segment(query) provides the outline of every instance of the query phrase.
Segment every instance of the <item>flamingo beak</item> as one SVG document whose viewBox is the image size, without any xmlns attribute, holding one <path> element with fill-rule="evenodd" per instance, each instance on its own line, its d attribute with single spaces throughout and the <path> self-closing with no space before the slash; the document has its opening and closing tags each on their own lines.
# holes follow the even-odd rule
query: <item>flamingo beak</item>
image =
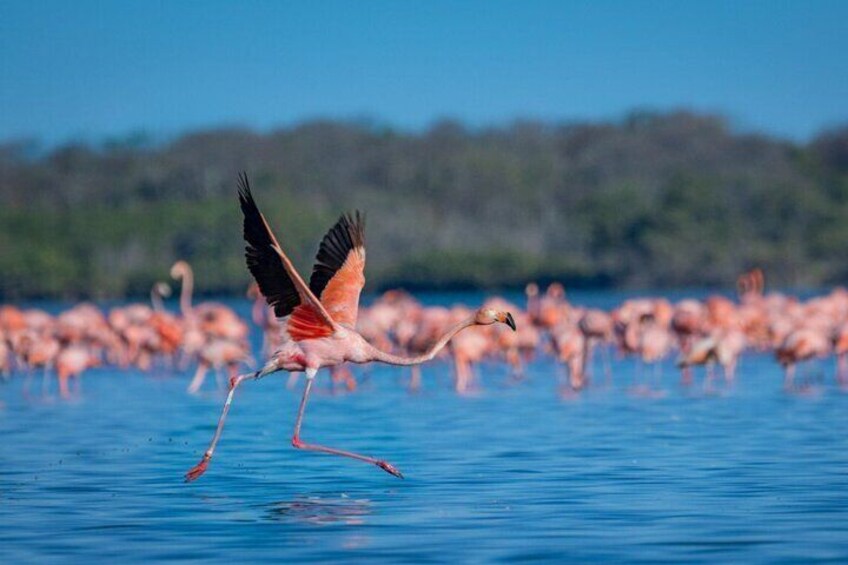
<svg viewBox="0 0 848 565">
<path fill-rule="evenodd" d="M 516 325 L 511 313 L 507 312 L 505 315 L 503 322 L 507 325 L 514 331 L 516 331 Z"/>
</svg>

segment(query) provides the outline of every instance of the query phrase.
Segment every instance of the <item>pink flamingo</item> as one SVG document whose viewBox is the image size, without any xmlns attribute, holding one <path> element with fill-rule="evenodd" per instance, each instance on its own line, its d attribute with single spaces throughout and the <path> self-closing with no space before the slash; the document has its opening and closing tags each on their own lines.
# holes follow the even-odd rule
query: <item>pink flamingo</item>
<svg viewBox="0 0 848 565">
<path fill-rule="evenodd" d="M 744 333 L 739 330 L 734 329 L 730 330 L 717 331 L 707 336 L 693 341 L 688 352 L 682 353 L 677 362 L 678 367 L 691 367 L 697 365 L 706 365 L 706 379 L 704 385 L 705 390 L 712 390 L 712 384 L 715 376 L 713 365 L 717 362 L 722 368 L 725 381 L 729 383 L 734 381 L 736 368 L 739 357 L 746 347 L 747 343 Z"/>
<path fill-rule="evenodd" d="M 567 370 L 569 385 L 572 391 L 580 391 L 586 386 L 585 372 L 584 346 L 585 337 L 576 325 L 568 322 L 562 322 L 550 330 L 550 337 L 557 360 L 564 364 Z"/>
<path fill-rule="evenodd" d="M 70 378 L 74 378 L 78 379 L 86 369 L 100 366 L 101 362 L 99 358 L 90 352 L 88 348 L 80 345 L 71 345 L 60 352 L 57 357 L 55 362 L 59 383 L 61 396 L 66 399 L 70 398 L 70 390 L 68 384 Z M 77 382 L 79 387 L 79 380 Z"/>
<path fill-rule="evenodd" d="M 583 314 L 578 323 L 578 327 L 584 337 L 582 354 L 586 379 L 591 378 L 589 372 L 592 362 L 592 355 L 595 345 L 599 343 L 602 345 L 612 340 L 613 332 L 613 320 L 611 316 L 605 312 L 595 309 L 589 309 Z M 611 378 L 611 370 L 609 360 L 606 349 L 602 347 L 601 352 L 603 359 L 605 373 L 608 385 Z"/>
<path fill-rule="evenodd" d="M 253 199 L 246 174 L 239 178 L 239 197 L 244 219 L 243 223 L 247 264 L 263 295 L 281 320 L 283 343 L 260 371 L 234 377 L 213 438 L 201 461 L 185 475 L 187 481 L 195 480 L 206 471 L 221 433 L 236 390 L 244 380 L 261 378 L 277 371 L 305 371 L 307 377 L 294 428 L 292 444 L 295 448 L 342 456 L 370 463 L 399 478 L 403 475 L 389 462 L 351 452 L 302 441 L 300 434 L 306 405 L 316 373 L 323 367 L 334 367 L 346 362 L 358 363 L 380 362 L 395 365 L 415 365 L 431 360 L 460 330 L 477 325 L 489 325 L 499 322 L 516 328 L 511 314 L 482 308 L 449 328 L 423 355 L 404 357 L 381 351 L 370 344 L 355 330 L 360 292 L 364 286 L 365 246 L 363 218 L 359 214 L 342 216 L 321 242 L 309 284 L 305 283 L 283 251 Z"/>
<path fill-rule="evenodd" d="M 794 377 L 797 363 L 819 357 L 825 357 L 831 352 L 832 344 L 827 334 L 816 328 L 800 328 L 787 335 L 783 342 L 775 351 L 775 355 L 778 361 L 784 368 L 784 388 L 788 393 L 794 389 Z"/>
</svg>

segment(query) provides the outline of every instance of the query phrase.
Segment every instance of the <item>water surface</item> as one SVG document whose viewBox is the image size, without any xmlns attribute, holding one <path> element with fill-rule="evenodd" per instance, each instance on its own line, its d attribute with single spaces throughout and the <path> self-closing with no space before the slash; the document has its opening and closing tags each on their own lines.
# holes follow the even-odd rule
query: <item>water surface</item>
<svg viewBox="0 0 848 565">
<path fill-rule="evenodd" d="M 332 394 L 322 373 L 307 412 L 304 439 L 382 457 L 398 466 L 407 477 L 402 481 L 364 463 L 293 450 L 289 445 L 300 389 L 286 390 L 284 375 L 245 385 L 237 396 L 221 443 L 207 475 L 189 485 L 181 477 L 201 456 L 214 429 L 224 396 L 210 383 L 200 397 L 184 393 L 189 374 L 123 372 L 105 368 L 86 373 L 80 399 L 69 402 L 22 394 L 19 377 L 0 387 L 0 561 L 6 563 L 176 561 L 240 562 L 265 559 L 326 562 L 374 558 L 388 562 L 526 561 L 703 562 L 848 561 L 848 397 L 833 386 L 829 361 L 801 369 L 815 385 L 810 394 L 789 396 L 782 392 L 780 368 L 768 356 L 750 355 L 741 362 L 736 386 L 711 393 L 681 386 L 670 362 L 663 367 L 662 395 L 647 398 L 628 391 L 641 369 L 632 360 L 615 360 L 613 382 L 572 398 L 557 394 L 558 367 L 544 357 L 530 364 L 526 380 L 516 383 L 498 363 L 478 367 L 482 390 L 462 398 L 451 392 L 449 367 L 437 362 L 424 367 L 424 390 L 412 395 L 405 388 L 407 372 L 380 366 L 357 373 L 363 382 L 354 394 Z"/>
</svg>

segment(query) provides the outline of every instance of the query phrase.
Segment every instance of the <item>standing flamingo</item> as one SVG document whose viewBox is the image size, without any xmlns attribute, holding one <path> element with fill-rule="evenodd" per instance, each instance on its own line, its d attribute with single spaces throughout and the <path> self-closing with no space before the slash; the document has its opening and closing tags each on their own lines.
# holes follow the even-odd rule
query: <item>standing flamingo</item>
<svg viewBox="0 0 848 565">
<path fill-rule="evenodd" d="M 302 442 L 300 435 L 305 409 L 314 378 L 320 368 L 337 366 L 347 362 L 358 363 L 381 362 L 393 365 L 416 365 L 430 360 L 461 330 L 476 325 L 490 325 L 500 321 L 516 329 L 511 313 L 482 308 L 451 327 L 423 354 L 412 357 L 399 356 L 379 350 L 366 341 L 355 329 L 360 294 L 364 284 L 365 249 L 364 222 L 360 214 L 342 216 L 321 242 L 309 284 L 305 283 L 283 251 L 253 199 L 246 174 L 239 177 L 239 199 L 244 218 L 243 224 L 247 265 L 262 293 L 281 321 L 283 339 L 279 348 L 259 371 L 234 377 L 213 438 L 201 461 L 186 474 L 186 481 L 194 481 L 206 471 L 221 433 L 236 390 L 244 380 L 257 379 L 278 371 L 305 371 L 307 377 L 294 428 L 292 445 L 297 448 L 347 457 L 370 463 L 399 478 L 404 477 L 394 466 L 385 461 L 343 450 Z"/>
<path fill-rule="evenodd" d="M 72 345 L 65 348 L 57 355 L 55 363 L 59 381 L 60 393 L 62 398 L 66 399 L 70 398 L 70 390 L 68 384 L 70 378 L 76 378 L 78 388 L 81 375 L 86 369 L 100 366 L 102 361 L 87 348 L 81 345 Z"/>
</svg>

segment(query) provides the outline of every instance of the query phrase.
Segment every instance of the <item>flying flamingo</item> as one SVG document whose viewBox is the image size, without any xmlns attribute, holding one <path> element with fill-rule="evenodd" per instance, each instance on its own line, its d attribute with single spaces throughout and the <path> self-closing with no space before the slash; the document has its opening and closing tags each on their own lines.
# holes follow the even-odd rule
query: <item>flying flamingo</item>
<svg viewBox="0 0 848 565">
<path fill-rule="evenodd" d="M 278 371 L 305 371 L 307 377 L 294 428 L 292 444 L 295 448 L 348 457 L 372 464 L 399 478 L 404 477 L 394 466 L 385 461 L 351 452 L 301 441 L 300 433 L 306 405 L 316 373 L 323 367 L 334 367 L 346 362 L 361 364 L 375 361 L 393 365 L 416 365 L 433 359 L 455 334 L 470 326 L 503 323 L 515 329 L 514 321 L 510 313 L 481 308 L 470 316 L 452 326 L 423 354 L 412 357 L 399 356 L 379 350 L 366 341 L 355 329 L 360 294 L 364 285 L 365 247 L 363 218 L 358 212 L 354 215 L 343 215 L 325 236 L 321 242 L 309 284 L 302 279 L 282 249 L 253 199 L 246 174 L 239 177 L 239 199 L 244 218 L 243 224 L 247 265 L 262 293 L 281 321 L 283 339 L 280 347 L 260 370 L 232 378 L 228 395 L 212 440 L 201 461 L 186 474 L 186 481 L 194 481 L 206 471 L 221 433 L 236 390 L 244 380 L 257 379 Z"/>
</svg>

